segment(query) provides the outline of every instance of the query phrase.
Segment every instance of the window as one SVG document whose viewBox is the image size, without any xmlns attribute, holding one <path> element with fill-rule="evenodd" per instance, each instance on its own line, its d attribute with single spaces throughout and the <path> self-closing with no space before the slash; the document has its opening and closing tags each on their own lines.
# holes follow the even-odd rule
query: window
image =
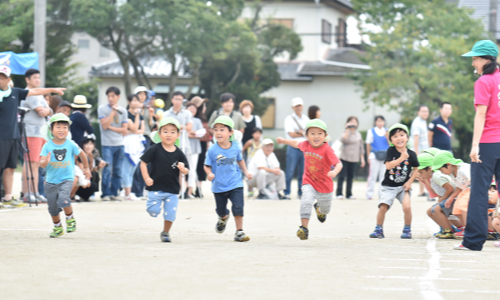
<svg viewBox="0 0 500 300">
<path fill-rule="evenodd" d="M 336 41 L 338 48 L 345 47 L 347 46 L 346 24 L 346 23 L 343 19 L 339 18 L 338 21 L 338 25 L 336 28 Z"/>
<path fill-rule="evenodd" d="M 262 124 L 263 128 L 275 128 L 275 113 L 276 109 L 275 100 L 274 98 L 268 98 L 268 104 L 267 108 L 265 112 L 261 117 Z"/>
<path fill-rule="evenodd" d="M 269 22 L 276 24 L 280 24 L 288 28 L 293 30 L 293 19 L 273 19 Z"/>
<path fill-rule="evenodd" d="M 78 42 L 78 49 L 89 49 L 89 40 L 85 39 L 79 39 Z"/>
<path fill-rule="evenodd" d="M 110 50 L 108 48 L 101 46 L 100 47 L 100 57 L 109 57 L 110 55 Z"/>
<path fill-rule="evenodd" d="M 326 43 L 327 44 L 331 44 L 332 28 L 332 24 L 325 20 L 322 20 L 322 42 Z"/>
</svg>

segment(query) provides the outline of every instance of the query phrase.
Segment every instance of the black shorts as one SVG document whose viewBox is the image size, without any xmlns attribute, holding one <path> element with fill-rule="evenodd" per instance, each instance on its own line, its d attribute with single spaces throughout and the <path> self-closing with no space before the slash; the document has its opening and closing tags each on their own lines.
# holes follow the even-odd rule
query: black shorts
<svg viewBox="0 0 500 300">
<path fill-rule="evenodd" d="M 233 216 L 244 216 L 244 195 L 242 186 L 231 190 L 226 192 L 220 193 L 214 193 L 216 205 L 216 211 L 219 217 L 223 217 L 229 214 L 229 210 L 227 208 L 228 200 L 232 201 L 232 208 Z"/>
<path fill-rule="evenodd" d="M 18 158 L 18 140 L 16 139 L 9 139 L 7 140 L 0 140 L 0 169 L 10 168 L 14 169 L 17 168 Z"/>
</svg>

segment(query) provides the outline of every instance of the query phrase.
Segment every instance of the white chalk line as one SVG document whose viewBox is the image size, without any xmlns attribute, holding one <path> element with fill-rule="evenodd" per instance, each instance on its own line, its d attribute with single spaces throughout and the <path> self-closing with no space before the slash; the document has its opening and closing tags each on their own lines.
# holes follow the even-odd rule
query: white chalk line
<svg viewBox="0 0 500 300">
<path fill-rule="evenodd" d="M 380 260 L 395 261 L 428 261 L 428 259 L 423 259 L 405 258 L 397 259 L 393 258 L 389 259 L 387 258 L 383 258 Z M 475 263 L 478 261 L 467 260 L 469 261 L 459 260 L 441 260 L 441 262 L 445 262 L 460 263 Z M 429 253 L 431 256 L 432 258 L 432 253 Z"/>
<path fill-rule="evenodd" d="M 426 278 L 425 277 L 405 276 L 389 276 L 379 275 L 377 276 L 365 276 L 365 278 L 384 279 L 402 279 L 409 280 L 407 279 L 414 280 L 426 280 Z M 465 278 L 436 278 L 436 280 L 453 281 L 471 281 L 475 279 Z"/>
<path fill-rule="evenodd" d="M 442 271 L 457 271 L 464 272 L 473 271 L 484 272 L 488 270 L 480 269 L 472 269 L 454 268 L 441 268 Z M 429 268 L 423 267 L 403 267 L 385 266 L 380 266 L 377 268 L 390 269 L 403 269 L 422 270 L 426 270 Z"/>
<path fill-rule="evenodd" d="M 426 275 L 420 278 L 420 283 L 419 281 L 420 288 L 420 292 L 425 300 L 445 300 L 440 294 L 435 285 L 434 281 L 439 278 L 441 274 L 440 261 L 441 255 L 436 249 L 436 240 L 431 238 L 427 242 L 426 248 L 430 255 L 428 271 Z M 432 225 L 432 223 L 429 219 L 430 223 L 430 228 Z"/>
<path fill-rule="evenodd" d="M 449 289 L 436 289 L 437 292 L 448 293 L 471 293 L 490 294 L 499 294 L 500 290 L 469 290 Z M 369 287 L 365 287 L 361 288 L 364 290 L 377 291 L 416 291 L 419 289 L 409 288 L 389 288 Z M 444 299 L 439 295 L 440 298 L 425 298 L 428 299 Z"/>
</svg>

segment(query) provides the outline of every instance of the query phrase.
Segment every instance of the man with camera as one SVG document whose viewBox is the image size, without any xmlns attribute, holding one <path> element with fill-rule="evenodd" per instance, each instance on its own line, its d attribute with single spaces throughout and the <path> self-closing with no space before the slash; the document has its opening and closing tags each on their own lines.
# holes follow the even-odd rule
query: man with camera
<svg viewBox="0 0 500 300">
<path fill-rule="evenodd" d="M 11 70 L 8 66 L 0 66 L 0 127 L 3 130 L 0 130 L 0 175 L 3 175 L 3 182 L 5 186 L 5 196 L 2 200 L 3 204 L 13 207 L 21 207 L 26 206 L 13 198 L 13 183 L 14 171 L 17 166 L 18 158 L 18 141 L 20 137 L 20 133 L 18 123 L 18 107 L 21 101 L 26 99 L 27 97 L 55 93 L 63 96 L 65 88 L 36 88 L 30 89 L 12 88 L 9 86 Z"/>
</svg>

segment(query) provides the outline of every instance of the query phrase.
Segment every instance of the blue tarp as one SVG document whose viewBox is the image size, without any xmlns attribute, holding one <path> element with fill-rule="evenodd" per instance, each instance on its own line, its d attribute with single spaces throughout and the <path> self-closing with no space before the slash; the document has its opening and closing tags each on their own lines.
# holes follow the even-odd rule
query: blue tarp
<svg viewBox="0 0 500 300">
<path fill-rule="evenodd" d="M 17 54 L 11 51 L 5 52 L 0 52 L 0 65 L 6 65 L 10 67 L 12 74 L 24 75 L 27 70 L 31 68 L 35 69 L 39 69 L 39 57 L 37 52 Z"/>
</svg>

